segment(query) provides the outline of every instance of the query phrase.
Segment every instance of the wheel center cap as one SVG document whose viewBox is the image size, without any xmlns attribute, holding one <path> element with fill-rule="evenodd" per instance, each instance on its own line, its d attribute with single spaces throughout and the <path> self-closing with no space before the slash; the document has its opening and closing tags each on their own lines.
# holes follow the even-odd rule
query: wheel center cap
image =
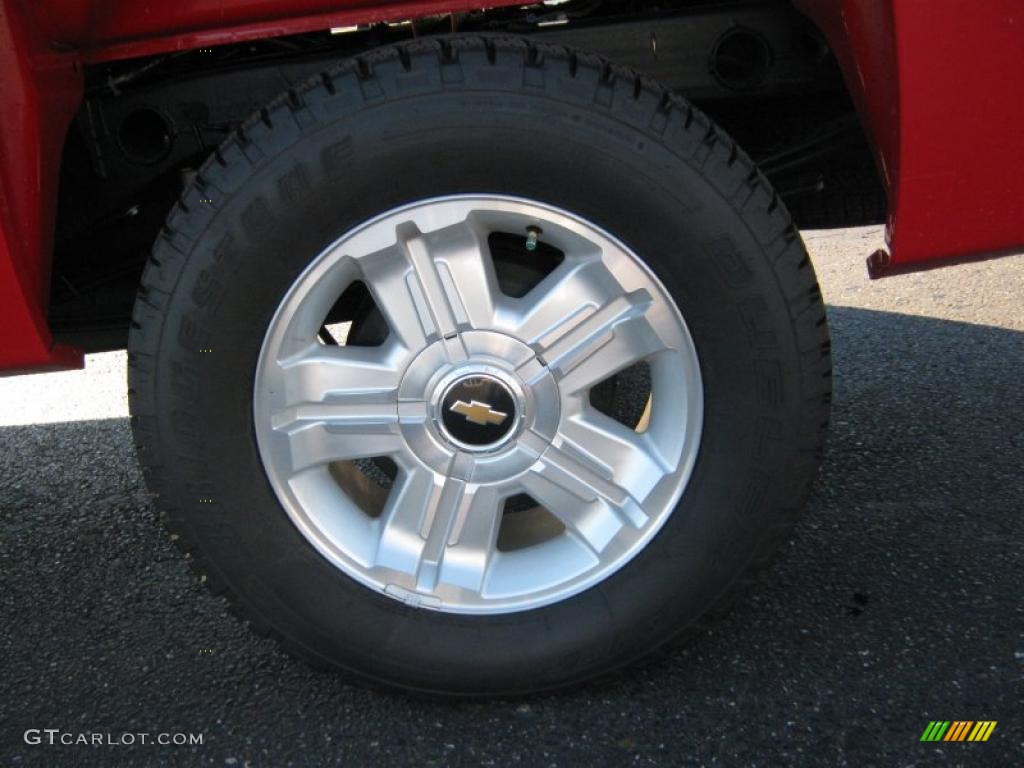
<svg viewBox="0 0 1024 768">
<path fill-rule="evenodd" d="M 442 398 L 438 416 L 442 430 L 453 442 L 466 449 L 475 451 L 492 449 L 507 439 L 514 429 L 518 418 L 516 399 L 508 386 L 495 376 L 479 373 L 470 373 L 452 382 L 445 391 Z"/>
</svg>

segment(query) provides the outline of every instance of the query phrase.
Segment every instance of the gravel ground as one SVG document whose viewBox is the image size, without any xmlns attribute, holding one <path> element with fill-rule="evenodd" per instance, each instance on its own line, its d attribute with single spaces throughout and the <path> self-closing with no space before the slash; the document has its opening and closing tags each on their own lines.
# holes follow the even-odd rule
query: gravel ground
<svg viewBox="0 0 1024 768">
<path fill-rule="evenodd" d="M 617 679 L 562 695 L 517 702 L 442 703 L 362 691 L 287 658 L 272 643 L 256 638 L 196 581 L 158 523 L 133 457 L 123 389 L 124 355 L 94 355 L 86 371 L 0 380 L 0 655 L 0 761 L 5 765 L 479 765 L 568 766 L 631 765 L 1016 766 L 1024 755 L 1024 516 L 1024 308 L 1024 255 L 869 283 L 862 260 L 881 241 L 878 228 L 806 234 L 829 304 L 836 363 L 834 425 L 823 473 L 801 524 L 759 589 L 707 635 Z M 26 746 L 27 728 L 56 728 L 70 734 L 202 733 L 202 746 Z M 922 744 L 917 739 L 931 719 L 992 719 L 999 723 L 988 743 Z"/>
</svg>

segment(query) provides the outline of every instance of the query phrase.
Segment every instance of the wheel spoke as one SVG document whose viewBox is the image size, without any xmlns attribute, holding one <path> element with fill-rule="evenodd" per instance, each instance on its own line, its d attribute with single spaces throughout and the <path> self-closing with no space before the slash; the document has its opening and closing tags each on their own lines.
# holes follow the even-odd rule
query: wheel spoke
<svg viewBox="0 0 1024 768">
<path fill-rule="evenodd" d="M 563 395 L 580 392 L 594 386 L 610 376 L 665 348 L 665 344 L 647 319 L 646 314 L 652 299 L 644 289 L 621 296 L 598 310 L 566 332 L 546 340 L 541 352 L 558 380 Z"/>
<path fill-rule="evenodd" d="M 544 506 L 598 555 L 625 525 L 641 528 L 647 520 L 647 515 L 627 491 L 603 474 L 588 458 L 576 456 L 565 450 L 551 446 L 521 481 L 526 492 Z"/>
<path fill-rule="evenodd" d="M 287 436 L 292 472 L 336 461 L 394 454 L 402 445 L 398 432 L 397 391 L 400 373 L 386 358 L 382 348 L 329 347 L 317 346 L 282 363 L 284 398 L 286 405 L 272 414 L 271 423 L 274 431 Z"/>
<path fill-rule="evenodd" d="M 396 245 L 361 258 L 359 262 L 364 280 L 392 333 L 396 335 L 402 345 L 409 350 L 419 350 L 428 344 L 428 337 L 436 338 L 436 331 L 432 325 L 425 326 L 414 300 L 413 286 L 416 280 L 410 280 L 411 270 L 405 251 Z"/>
<path fill-rule="evenodd" d="M 494 551 L 501 519 L 501 497 L 495 486 L 467 486 L 463 495 L 447 541 L 440 573 L 440 581 L 479 592 L 483 589 L 489 564 Z"/>
<path fill-rule="evenodd" d="M 425 542 L 423 530 L 430 509 L 435 508 L 442 489 L 439 479 L 431 472 L 421 469 L 400 472 L 391 490 L 381 516 L 381 527 L 375 565 L 411 574 L 417 573 Z"/>
<path fill-rule="evenodd" d="M 424 238 L 434 260 L 433 264 L 435 268 L 457 326 L 461 329 L 467 326 L 477 329 L 491 328 L 494 324 L 495 298 L 499 292 L 496 275 L 486 242 L 486 236 L 468 221 L 427 234 Z"/>
<path fill-rule="evenodd" d="M 418 591 L 430 593 L 441 583 L 452 584 L 478 592 L 482 589 L 500 523 L 500 493 L 493 487 L 470 484 L 455 478 L 439 478 L 424 469 L 403 474 L 392 491 L 384 510 L 376 564 L 415 575 Z"/>
<path fill-rule="evenodd" d="M 565 419 L 560 430 L 561 439 L 572 446 L 573 453 L 584 458 L 584 463 L 599 468 L 600 474 L 609 477 L 614 484 L 622 488 L 634 499 L 644 499 L 656 483 L 668 470 L 651 446 L 646 438 L 604 414 L 593 412 L 585 412 Z"/>
<path fill-rule="evenodd" d="M 450 297 L 445 289 L 438 266 L 430 252 L 426 237 L 410 222 L 397 228 L 398 247 L 411 267 L 413 272 L 405 277 L 423 327 L 428 337 L 449 337 L 457 332 L 456 316 Z"/>
<path fill-rule="evenodd" d="M 525 309 L 514 316 L 510 330 L 537 350 L 560 379 L 562 393 L 571 394 L 593 386 L 605 378 L 666 347 L 647 317 L 653 301 L 649 292 L 643 289 L 625 293 L 614 276 L 595 254 L 565 262 L 525 297 Z"/>
<path fill-rule="evenodd" d="M 284 378 L 284 402 L 289 405 L 308 403 L 321 403 L 358 398 L 364 401 L 389 401 L 394 400 L 401 374 L 387 347 L 340 347 L 315 344 L 300 353 L 279 362 Z"/>
<path fill-rule="evenodd" d="M 322 420 L 287 431 L 292 472 L 296 473 L 308 468 L 340 461 L 392 455 L 402 450 L 403 444 L 396 430 L 397 420 L 393 414 L 377 416 L 361 416 L 357 418 L 336 417 L 330 421 Z"/>
<path fill-rule="evenodd" d="M 424 234 L 410 221 L 397 226 L 395 246 L 362 258 L 360 262 L 364 277 L 389 325 L 407 348 L 415 349 L 437 339 L 452 339 L 461 329 L 492 327 L 494 315 L 494 297 L 497 292 L 497 281 L 482 234 L 466 222 Z M 465 353 L 456 339 L 450 346 L 455 360 Z"/>
<path fill-rule="evenodd" d="M 544 348 L 552 339 L 566 333 L 595 312 L 604 304 L 622 293 L 621 287 L 596 254 L 566 260 L 553 272 L 547 276 L 523 298 L 508 303 L 510 313 L 503 323 L 513 335 L 536 347 Z"/>
</svg>

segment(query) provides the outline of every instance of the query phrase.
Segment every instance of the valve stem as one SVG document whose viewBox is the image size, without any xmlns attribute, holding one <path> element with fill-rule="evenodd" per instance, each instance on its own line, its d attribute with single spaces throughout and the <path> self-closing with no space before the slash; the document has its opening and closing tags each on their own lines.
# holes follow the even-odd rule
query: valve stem
<svg viewBox="0 0 1024 768">
<path fill-rule="evenodd" d="M 538 236 L 543 232 L 540 228 L 533 226 L 527 226 L 527 236 L 525 246 L 527 251 L 532 251 L 536 250 L 538 242 Z"/>
</svg>

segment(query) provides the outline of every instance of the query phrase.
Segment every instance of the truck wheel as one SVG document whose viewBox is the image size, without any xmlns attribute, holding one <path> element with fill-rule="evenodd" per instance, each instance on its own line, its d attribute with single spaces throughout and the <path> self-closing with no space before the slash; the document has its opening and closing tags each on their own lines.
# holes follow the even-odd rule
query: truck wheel
<svg viewBox="0 0 1024 768">
<path fill-rule="evenodd" d="M 745 155 L 700 112 L 651 81 L 587 55 L 512 39 L 455 38 L 413 42 L 343 63 L 259 112 L 209 159 L 168 217 L 142 281 L 129 340 L 132 420 L 140 460 L 169 526 L 215 593 L 225 595 L 254 626 L 307 660 L 394 687 L 452 694 L 510 694 L 554 688 L 617 669 L 683 632 L 752 576 L 791 527 L 819 463 L 830 398 L 829 343 L 822 300 L 802 242 L 781 203 Z"/>
</svg>

